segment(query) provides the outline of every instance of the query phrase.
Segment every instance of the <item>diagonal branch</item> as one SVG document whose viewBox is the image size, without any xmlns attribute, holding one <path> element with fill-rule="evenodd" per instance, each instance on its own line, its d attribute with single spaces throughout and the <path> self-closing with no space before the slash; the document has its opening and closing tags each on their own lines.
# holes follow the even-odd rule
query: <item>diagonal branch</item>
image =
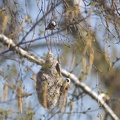
<svg viewBox="0 0 120 120">
<path fill-rule="evenodd" d="M 79 80 L 75 75 L 70 73 L 63 69 L 61 71 L 63 76 L 68 77 L 76 84 L 86 93 L 94 99 L 101 105 L 102 105 L 102 106 L 107 113 L 115 120 L 119 120 L 119 119 L 109 106 L 107 105 L 103 99 L 104 98 L 99 96 L 101 95 L 99 95 L 90 88 L 84 83 L 79 81 Z M 44 60 L 36 56 L 32 53 L 26 51 L 22 48 L 17 46 L 16 45 L 13 41 L 13 40 L 6 37 L 5 35 L 1 34 L 0 35 L 0 42 L 4 44 L 5 45 L 10 46 L 9 49 L 10 50 L 14 51 L 19 54 L 31 61 L 39 65 L 43 65 L 45 62 Z"/>
<path fill-rule="evenodd" d="M 86 93 L 94 99 L 101 105 L 102 105 L 102 106 L 107 113 L 115 120 L 119 120 L 119 119 L 109 106 L 107 105 L 103 99 L 104 98 L 100 96 L 102 95 L 99 95 L 90 88 L 84 83 L 79 81 L 79 80 L 75 75 L 70 73 L 65 70 L 62 69 L 62 75 L 66 77 L 68 77 L 76 84 Z"/>
<path fill-rule="evenodd" d="M 42 65 L 43 65 L 45 61 L 42 59 L 36 56 L 32 53 L 26 51 L 22 48 L 18 46 L 16 46 L 16 45 L 13 41 L 13 40 L 6 37 L 5 35 L 1 34 L 0 35 L 0 42 L 1 42 L 5 45 L 9 46 L 9 48 L 8 46 L 9 50 L 15 51 L 17 53 L 31 61 L 32 61 L 37 64 Z"/>
</svg>

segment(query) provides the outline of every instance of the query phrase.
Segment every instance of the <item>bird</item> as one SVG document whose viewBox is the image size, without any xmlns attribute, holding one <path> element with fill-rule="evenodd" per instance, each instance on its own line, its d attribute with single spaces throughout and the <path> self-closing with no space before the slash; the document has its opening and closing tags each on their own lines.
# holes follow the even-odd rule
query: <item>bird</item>
<svg viewBox="0 0 120 120">
<path fill-rule="evenodd" d="M 48 23 L 47 29 L 46 27 L 45 30 L 54 30 L 54 29 L 56 26 L 56 22 L 54 21 L 50 21 L 49 25 Z"/>
<path fill-rule="evenodd" d="M 68 90 L 70 87 L 70 78 L 66 78 L 66 80 L 64 80 L 62 85 L 60 89 L 60 99 L 58 105 L 59 108 L 61 108 L 61 112 L 64 113 L 66 105 L 67 96 L 68 92 Z"/>
<path fill-rule="evenodd" d="M 60 90 L 61 94 L 64 95 L 68 92 L 68 90 L 70 87 L 70 80 L 71 82 L 70 78 L 66 78 L 66 80 L 64 80 Z"/>
</svg>

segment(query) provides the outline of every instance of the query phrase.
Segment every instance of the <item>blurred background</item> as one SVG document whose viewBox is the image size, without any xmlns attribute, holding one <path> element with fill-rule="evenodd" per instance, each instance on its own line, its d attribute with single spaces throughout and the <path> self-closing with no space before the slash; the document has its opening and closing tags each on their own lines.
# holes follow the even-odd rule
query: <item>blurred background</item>
<svg viewBox="0 0 120 120">
<path fill-rule="evenodd" d="M 39 57 L 44 59 L 46 54 L 50 49 L 54 54 L 55 59 L 60 58 L 61 67 L 66 70 L 72 73 L 93 90 L 99 94 L 104 93 L 110 97 L 108 104 L 115 113 L 116 115 L 120 117 L 119 106 L 120 108 L 120 100 L 119 102 L 120 94 L 120 66 L 119 68 L 120 62 L 120 49 L 119 45 L 120 41 L 120 0 L 51 0 L 36 0 L 32 1 L 28 0 L 0 0 L 0 32 L 13 40 L 17 44 L 27 51 L 32 53 Z M 5 46 L 4 44 L 0 43 L 0 110 L 0 119 L 11 120 L 64 120 L 62 119 L 70 120 L 74 119 L 75 120 L 112 120 L 110 117 L 99 104 L 99 102 L 97 102 L 83 91 L 78 86 L 71 82 L 71 87 L 68 93 L 67 100 L 65 111 L 63 114 L 56 108 L 49 110 L 44 109 L 40 104 L 37 97 L 36 90 L 36 81 L 35 77 L 37 72 L 39 71 L 41 67 L 19 55 L 14 51 L 8 50 L 9 46 Z M 26 96 L 23 97 L 22 108 L 18 105 L 18 101 L 17 96 L 20 88 Z M 45 29 L 51 20 L 54 20 L 57 24 L 54 30 L 45 30 Z M 20 112 L 22 109 L 22 113 Z"/>
</svg>

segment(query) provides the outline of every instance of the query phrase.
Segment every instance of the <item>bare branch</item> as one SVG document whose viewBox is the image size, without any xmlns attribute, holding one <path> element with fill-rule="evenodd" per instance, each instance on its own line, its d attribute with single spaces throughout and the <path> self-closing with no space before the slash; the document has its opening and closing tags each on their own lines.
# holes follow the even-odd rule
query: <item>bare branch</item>
<svg viewBox="0 0 120 120">
<path fill-rule="evenodd" d="M 0 42 L 1 42 L 5 45 L 10 46 L 9 49 L 16 52 L 22 56 L 26 58 L 31 61 L 32 61 L 37 64 L 42 65 L 44 64 L 44 60 L 36 56 L 32 53 L 26 51 L 22 48 L 17 46 L 16 45 L 13 41 L 13 40 L 6 37 L 5 35 L 1 34 L 0 35 Z"/>
</svg>

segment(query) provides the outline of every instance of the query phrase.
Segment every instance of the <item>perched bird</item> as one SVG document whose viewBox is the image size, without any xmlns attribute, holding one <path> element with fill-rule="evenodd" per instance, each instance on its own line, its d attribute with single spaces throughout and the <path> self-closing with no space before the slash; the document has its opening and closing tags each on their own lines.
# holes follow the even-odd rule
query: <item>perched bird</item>
<svg viewBox="0 0 120 120">
<path fill-rule="evenodd" d="M 61 94 L 64 95 L 68 92 L 68 90 L 70 87 L 70 80 L 71 79 L 67 78 L 66 79 L 63 83 L 60 90 Z"/>
<path fill-rule="evenodd" d="M 46 29 L 45 27 L 45 30 L 54 30 L 54 29 L 56 26 L 56 22 L 55 21 L 51 21 L 48 25 Z"/>
<path fill-rule="evenodd" d="M 61 92 L 60 96 L 60 100 L 58 106 L 61 107 L 61 112 L 64 113 L 66 105 L 67 96 L 68 90 L 70 87 L 70 79 L 68 78 L 66 78 L 66 81 L 65 79 L 60 89 L 60 94 Z"/>
</svg>

